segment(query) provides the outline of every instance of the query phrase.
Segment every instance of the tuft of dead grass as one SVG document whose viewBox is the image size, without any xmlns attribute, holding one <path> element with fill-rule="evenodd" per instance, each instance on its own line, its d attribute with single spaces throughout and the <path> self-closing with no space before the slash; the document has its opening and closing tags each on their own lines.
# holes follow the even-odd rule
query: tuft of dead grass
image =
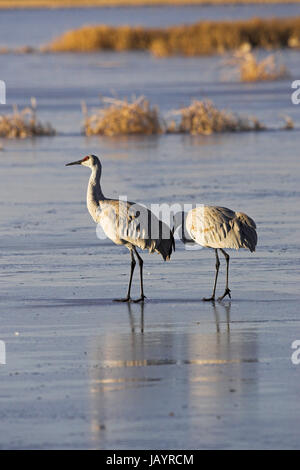
<svg viewBox="0 0 300 470">
<path fill-rule="evenodd" d="M 143 95 L 131 101 L 105 97 L 102 98 L 103 107 L 98 110 L 93 114 L 89 116 L 85 103 L 81 103 L 84 116 L 84 131 L 87 136 L 94 135 L 104 135 L 108 136 L 137 134 L 148 135 L 159 134 L 163 133 L 163 128 L 159 114 L 158 106 L 151 107 L 149 101 L 147 101 Z"/>
<path fill-rule="evenodd" d="M 181 119 L 178 125 L 173 120 L 168 126 L 167 132 L 172 133 L 187 133 L 193 135 L 209 135 L 213 133 L 233 132 L 256 131 L 264 130 L 266 127 L 255 118 L 239 116 L 231 112 L 217 109 L 212 102 L 208 100 L 200 101 L 194 100 L 189 106 L 172 112 L 174 115 L 179 115 Z"/>
<path fill-rule="evenodd" d="M 282 130 L 293 130 L 295 127 L 293 119 L 290 116 L 284 115 L 281 117 L 284 119 L 284 123 L 285 123 L 283 127 L 282 126 Z"/>
<path fill-rule="evenodd" d="M 96 135 L 102 135 L 109 136 L 139 134 L 144 135 L 180 133 L 209 135 L 213 133 L 226 132 L 260 131 L 266 128 L 258 119 L 251 117 L 242 117 L 227 111 L 217 109 L 212 102 L 208 100 L 200 101 L 195 100 L 187 107 L 177 110 L 172 111 L 167 114 L 176 116 L 176 120 L 166 121 L 160 117 L 158 107 L 151 107 L 149 103 L 143 95 L 131 101 L 105 97 L 101 98 L 104 106 L 89 116 L 85 102 L 82 103 L 82 109 L 84 117 L 84 131 L 87 136 Z"/>
<path fill-rule="evenodd" d="M 268 81 L 273 81 L 283 79 L 288 77 L 289 73 L 285 65 L 278 63 L 275 54 L 271 54 L 260 61 L 255 54 L 251 50 L 251 46 L 246 43 L 239 48 L 234 54 L 232 59 L 228 62 L 231 64 L 237 65 L 239 72 L 241 81 L 245 82 Z"/>
<path fill-rule="evenodd" d="M 22 139 L 30 137 L 41 136 L 51 136 L 55 134 L 55 131 L 50 124 L 43 124 L 37 120 L 37 116 L 36 112 L 37 108 L 36 99 L 32 97 L 31 101 L 31 105 L 20 111 L 17 106 L 13 106 L 13 112 L 10 114 L 0 115 L 0 137 L 12 139 L 18 138 Z"/>
</svg>

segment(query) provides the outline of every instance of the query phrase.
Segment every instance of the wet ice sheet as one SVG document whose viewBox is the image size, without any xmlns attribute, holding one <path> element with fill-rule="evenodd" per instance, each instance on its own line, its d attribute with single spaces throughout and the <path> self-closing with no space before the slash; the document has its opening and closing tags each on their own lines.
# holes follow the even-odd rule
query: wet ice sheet
<svg viewBox="0 0 300 470">
<path fill-rule="evenodd" d="M 290 344 L 299 328 L 297 300 L 284 299 L 269 293 L 262 296 L 244 291 L 244 300 L 227 302 L 213 306 L 196 301 L 148 301 L 143 311 L 141 305 L 116 305 L 102 299 L 50 300 L 45 298 L 39 302 L 27 302 L 27 306 L 17 310 L 8 309 L 5 318 L 5 337 L 8 348 L 8 363 L 2 371 L 0 404 L 1 428 L 1 447 L 6 448 L 95 448 L 107 449 L 230 448 L 299 448 L 298 368 L 290 362 Z M 17 327 L 19 336 L 12 335 Z"/>
<path fill-rule="evenodd" d="M 195 139 L 169 136 L 156 139 L 87 140 L 81 137 L 59 137 L 31 142 L 10 143 L 1 157 L 1 268 L 0 297 L 1 339 L 7 343 L 7 366 L 1 366 L 0 416 L 2 448 L 299 448 L 298 366 L 291 364 L 291 343 L 299 337 L 299 240 L 297 235 L 299 222 L 299 171 L 297 133 L 277 132 L 255 135 L 247 134 Z M 65 168 L 64 163 L 91 151 L 103 155 L 103 190 L 108 196 L 129 195 L 130 199 L 142 202 L 207 202 L 244 210 L 258 222 L 259 244 L 257 253 L 232 253 L 231 276 L 232 301 L 215 306 L 204 304 L 200 299 L 212 291 L 214 256 L 209 250 L 185 251 L 180 245 L 170 263 L 163 263 L 158 255 L 145 255 L 145 287 L 148 300 L 145 307 L 114 304 L 111 299 L 125 294 L 129 269 L 129 256 L 127 250 L 96 239 L 95 228 L 84 203 L 88 170 L 80 167 Z M 218 291 L 222 293 L 224 282 L 224 263 L 222 259 L 222 272 Z M 136 274 L 132 295 L 138 296 L 138 279 Z"/>
</svg>

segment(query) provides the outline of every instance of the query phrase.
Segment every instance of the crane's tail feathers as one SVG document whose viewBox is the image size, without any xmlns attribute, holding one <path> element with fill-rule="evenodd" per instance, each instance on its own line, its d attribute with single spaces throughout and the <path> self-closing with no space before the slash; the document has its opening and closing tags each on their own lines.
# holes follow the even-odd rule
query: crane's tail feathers
<svg viewBox="0 0 300 470">
<path fill-rule="evenodd" d="M 160 240 L 159 246 L 158 246 L 156 251 L 161 254 L 162 258 L 163 256 L 164 261 L 169 261 L 171 257 L 173 250 L 175 253 L 175 240 L 173 235 L 173 231 L 174 230 L 170 231 L 170 238 L 168 239 L 164 239 Z"/>
<path fill-rule="evenodd" d="M 239 226 L 242 246 L 244 248 L 246 248 L 253 252 L 255 251 L 257 243 L 257 238 L 258 240 L 256 229 L 256 225 L 253 219 L 250 218 L 250 217 L 243 213 L 239 212 L 240 213 L 236 213 L 237 218 L 239 222 L 240 228 Z"/>
<path fill-rule="evenodd" d="M 172 247 L 174 252 L 176 251 L 175 242 L 174 234 L 175 230 L 175 227 L 173 227 L 171 231 L 171 235 L 170 233 L 172 243 Z M 172 251 L 171 249 L 170 256 L 171 256 Z"/>
</svg>

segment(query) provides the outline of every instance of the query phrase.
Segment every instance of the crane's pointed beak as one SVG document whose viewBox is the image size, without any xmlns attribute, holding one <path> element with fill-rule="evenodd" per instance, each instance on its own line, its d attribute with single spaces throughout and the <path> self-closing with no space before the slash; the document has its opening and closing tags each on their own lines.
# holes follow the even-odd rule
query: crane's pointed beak
<svg viewBox="0 0 300 470">
<path fill-rule="evenodd" d="M 82 162 L 82 160 L 80 160 L 78 161 L 72 162 L 65 165 L 65 166 L 80 165 Z"/>
</svg>

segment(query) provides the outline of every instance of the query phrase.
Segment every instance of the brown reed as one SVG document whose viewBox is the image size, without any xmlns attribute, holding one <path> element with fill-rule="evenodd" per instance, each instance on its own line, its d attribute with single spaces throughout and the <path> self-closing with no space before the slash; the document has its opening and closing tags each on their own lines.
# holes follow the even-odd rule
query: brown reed
<svg viewBox="0 0 300 470">
<path fill-rule="evenodd" d="M 84 116 L 84 131 L 86 135 L 104 135 L 109 136 L 122 135 L 141 134 L 145 135 L 160 134 L 164 131 L 161 120 L 159 116 L 159 111 L 157 107 L 151 107 L 149 103 L 143 95 L 131 101 L 104 97 L 102 99 L 103 106 L 91 115 L 89 116 L 85 103 L 81 103 Z"/>
<path fill-rule="evenodd" d="M 288 77 L 289 73 L 285 65 L 279 64 L 275 55 L 276 54 L 269 54 L 266 58 L 259 60 L 256 55 L 252 52 L 249 44 L 243 44 L 234 54 L 232 58 L 228 62 L 231 64 L 237 65 L 241 81 L 247 82 L 264 81 L 271 81 L 283 79 Z"/>
<path fill-rule="evenodd" d="M 257 131 L 265 129 L 265 126 L 255 118 L 239 116 L 229 111 L 217 109 L 212 102 L 208 100 L 200 101 L 194 100 L 190 105 L 179 110 L 173 111 L 173 115 L 179 115 L 181 119 L 179 124 L 177 126 L 175 121 L 172 121 L 168 126 L 167 132 L 172 133 L 187 133 L 193 135 L 209 135 L 213 133 L 234 132 Z"/>
<path fill-rule="evenodd" d="M 104 25 L 87 26 L 74 30 L 68 31 L 48 45 L 43 50 L 55 52 L 82 52 L 104 50 L 122 51 L 127 50 L 148 50 L 158 57 L 163 57 L 173 55 L 193 56 L 216 53 L 222 53 L 229 50 L 236 50 L 243 44 L 247 43 L 252 48 L 263 48 L 272 49 L 287 47 L 296 47 L 300 42 L 300 17 L 292 18 L 268 19 L 254 19 L 238 21 L 204 21 L 194 24 L 168 27 L 164 28 L 153 28 L 122 26 L 116 27 Z"/>
<path fill-rule="evenodd" d="M 22 139 L 30 137 L 43 136 L 50 136 L 55 134 L 55 131 L 50 124 L 43 124 L 37 120 L 37 112 L 36 98 L 31 98 L 31 105 L 20 111 L 16 105 L 13 106 L 13 112 L 10 114 L 0 115 L 0 137 L 12 139 L 18 138 Z"/>
</svg>

